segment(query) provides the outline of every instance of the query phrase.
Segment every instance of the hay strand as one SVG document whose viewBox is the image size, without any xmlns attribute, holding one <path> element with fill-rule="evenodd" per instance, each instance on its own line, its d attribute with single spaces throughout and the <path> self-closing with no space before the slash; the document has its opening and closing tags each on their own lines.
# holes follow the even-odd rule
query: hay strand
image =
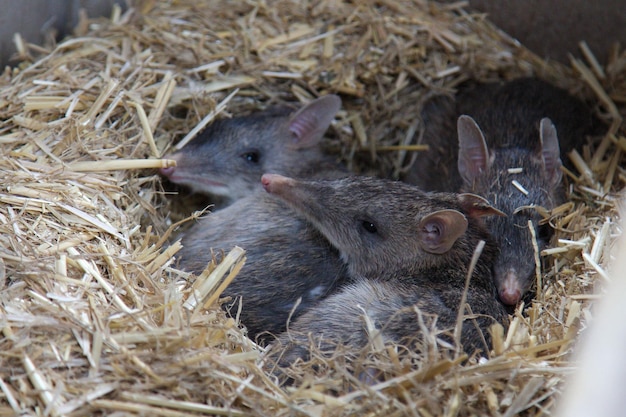
<svg viewBox="0 0 626 417">
<path fill-rule="evenodd" d="M 160 159 L 118 159 L 120 160 L 96 161 L 85 161 L 67 164 L 69 169 L 76 172 L 93 172 L 100 171 L 123 170 L 130 170 L 134 169 L 138 170 L 156 168 L 154 169 L 172 167 L 176 166 L 176 160 Z"/>
</svg>

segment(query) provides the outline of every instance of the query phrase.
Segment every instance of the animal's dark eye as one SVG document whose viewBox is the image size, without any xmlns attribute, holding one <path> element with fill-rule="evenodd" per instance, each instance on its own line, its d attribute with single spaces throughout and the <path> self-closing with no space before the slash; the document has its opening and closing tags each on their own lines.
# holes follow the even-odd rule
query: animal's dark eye
<svg viewBox="0 0 626 417">
<path fill-rule="evenodd" d="M 253 163 L 255 164 L 259 162 L 260 158 L 260 155 L 258 151 L 254 150 L 250 150 L 242 154 L 242 158 L 248 162 Z"/>
<path fill-rule="evenodd" d="M 375 224 L 369 221 L 365 220 L 366 221 L 362 221 L 362 225 L 365 230 L 369 233 L 375 234 L 376 232 L 377 234 L 377 228 Z"/>
</svg>

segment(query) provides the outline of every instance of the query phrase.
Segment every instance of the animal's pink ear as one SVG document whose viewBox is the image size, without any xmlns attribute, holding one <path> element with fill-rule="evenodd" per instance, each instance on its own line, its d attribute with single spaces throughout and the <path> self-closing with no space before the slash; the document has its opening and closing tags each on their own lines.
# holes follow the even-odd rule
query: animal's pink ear
<svg viewBox="0 0 626 417">
<path fill-rule="evenodd" d="M 457 119 L 457 128 L 459 143 L 458 168 L 460 174 L 467 183 L 472 184 L 477 177 L 488 169 L 490 164 L 488 151 L 485 139 L 483 134 L 477 123 L 470 116 L 462 115 Z"/>
<path fill-rule="evenodd" d="M 289 129 L 295 136 L 292 145 L 296 148 L 305 148 L 314 146 L 319 143 L 341 106 L 341 99 L 336 95 L 331 94 L 319 98 L 310 102 L 294 114 L 289 121 Z"/>
<path fill-rule="evenodd" d="M 475 194 L 469 193 L 460 193 L 457 198 L 465 213 L 472 218 L 477 218 L 494 215 L 506 217 L 506 214 L 491 205 L 488 200 Z"/>
<path fill-rule="evenodd" d="M 560 168 L 562 164 L 560 157 L 560 148 L 556 128 L 549 118 L 543 118 L 540 122 L 540 131 L 541 155 L 547 176 L 553 185 L 557 184 L 561 181 L 562 175 Z"/>
<path fill-rule="evenodd" d="M 422 248 L 427 252 L 435 254 L 442 254 L 449 251 L 458 238 L 467 231 L 468 222 L 465 216 L 456 210 L 446 209 L 431 213 L 423 218 L 419 224 L 419 237 Z"/>
</svg>

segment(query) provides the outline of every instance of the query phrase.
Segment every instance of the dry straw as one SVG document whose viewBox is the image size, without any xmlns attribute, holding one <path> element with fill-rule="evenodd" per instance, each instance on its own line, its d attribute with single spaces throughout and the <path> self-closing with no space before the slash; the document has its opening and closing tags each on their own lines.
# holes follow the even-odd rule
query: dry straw
<svg viewBox="0 0 626 417">
<path fill-rule="evenodd" d="M 376 2 L 298 1 L 201 2 L 184 0 L 139 2 L 127 12 L 115 8 L 112 18 L 80 22 L 76 35 L 46 49 L 28 44 L 18 35 L 18 68 L 5 70 L 0 79 L 0 229 L 0 414 L 75 415 L 325 415 L 544 415 L 552 408 L 563 380 L 572 368 L 569 358 L 573 340 L 590 315 L 589 304 L 595 283 L 609 278 L 606 274 L 614 238 L 621 232 L 615 223 L 617 194 L 626 179 L 622 163 L 626 140 L 621 117 L 626 99 L 626 56 L 617 50 L 608 66 L 599 65 L 588 48 L 583 48 L 585 60 L 572 60 L 572 67 L 541 61 L 478 16 L 464 12 L 463 3 L 436 4 L 420 0 L 385 0 Z M 534 73 L 596 103 L 597 112 L 611 127 L 610 132 L 571 156 L 578 171 L 567 173 L 571 201 L 552 212 L 549 221 L 558 231 L 552 248 L 543 252 L 546 263 L 538 299 L 522 314 L 518 309 L 506 334 L 494 329 L 494 353 L 489 360 L 452 360 L 429 344 L 422 354 L 400 354 L 397 346 L 363 356 L 363 367 L 377 367 L 384 377 L 369 387 L 344 368 L 339 354 L 319 367 L 294 366 L 298 384 L 283 390 L 259 365 L 263 350 L 247 338 L 234 319 L 225 315 L 216 301 L 242 261 L 239 248 L 220 266 L 210 263 L 199 279 L 175 268 L 177 224 L 169 226 L 169 216 L 175 217 L 174 196 L 164 194 L 155 169 L 172 163 L 159 158 L 199 123 L 287 101 L 303 101 L 331 91 L 342 95 L 345 105 L 331 131 L 329 143 L 354 170 L 397 176 L 407 166 L 422 128 L 417 115 L 422 104 L 432 93 L 449 92 L 468 77 L 483 80 L 507 79 Z"/>
</svg>

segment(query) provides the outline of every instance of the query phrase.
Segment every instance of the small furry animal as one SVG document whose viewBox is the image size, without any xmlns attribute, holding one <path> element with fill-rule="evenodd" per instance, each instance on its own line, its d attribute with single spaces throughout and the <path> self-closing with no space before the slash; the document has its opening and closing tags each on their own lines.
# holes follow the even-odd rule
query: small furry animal
<svg viewBox="0 0 626 417">
<path fill-rule="evenodd" d="M 268 195 L 261 189 L 240 200 L 201 219 L 181 236 L 183 247 L 179 253 L 179 266 L 187 271 L 200 273 L 211 259 L 211 249 L 221 259 L 221 251 L 228 251 L 237 245 L 246 249 L 246 262 L 241 270 L 222 295 L 235 298 L 230 306 L 236 313 L 238 302 L 242 303 L 240 320 L 247 328 L 249 337 L 264 342 L 271 335 L 283 332 L 290 317 L 294 319 L 348 281 L 345 265 L 340 259 L 337 250 L 312 226 L 283 203 Z"/>
<path fill-rule="evenodd" d="M 297 180 L 268 173 L 261 178 L 265 189 L 285 202 L 315 226 L 339 252 L 352 281 L 310 309 L 292 323 L 288 331 L 279 337 L 280 346 L 287 346 L 283 352 L 276 347 L 280 365 L 286 365 L 300 358 L 307 358 L 309 334 L 315 338 L 315 343 L 325 349 L 342 343 L 355 348 L 363 348 L 369 339 L 362 316 L 366 313 L 383 335 L 383 339 L 406 344 L 420 336 L 416 308 L 429 316 L 436 316 L 439 328 L 449 330 L 454 327 L 470 263 L 475 249 L 481 240 L 486 242 L 472 275 L 467 301 L 477 317 L 478 329 L 468 321 L 463 324 L 461 342 L 468 353 L 478 349 L 489 350 L 490 338 L 486 331 L 492 322 L 506 323 L 508 315 L 496 298 L 491 270 L 497 249 L 482 224 L 482 217 L 501 214 L 480 197 L 470 194 L 426 193 L 415 187 L 404 183 L 365 177 L 355 177 L 336 180 Z"/>
<path fill-rule="evenodd" d="M 345 168 L 321 151 L 320 143 L 324 134 L 340 107 L 341 101 L 337 95 L 327 95 L 312 101 L 294 113 L 286 109 L 277 109 L 215 122 L 198 137 L 179 152 L 168 157 L 177 160 L 177 167 L 162 169 L 161 173 L 173 182 L 186 185 L 198 192 L 223 197 L 229 204 L 201 219 L 182 235 L 183 248 L 179 253 L 179 266 L 188 271 L 200 274 L 212 257 L 211 249 L 220 257 L 221 251 L 228 251 L 237 244 L 247 250 L 247 261 L 235 279 L 225 291 L 223 295 L 234 297 L 234 305 L 242 303 L 240 320 L 246 326 L 250 337 L 263 341 L 268 335 L 283 332 L 289 317 L 295 318 L 346 281 L 345 267 L 336 251 L 319 232 L 284 204 L 268 196 L 262 189 L 260 182 L 261 175 L 268 169 L 293 175 L 335 178 L 347 175 Z"/>
<path fill-rule="evenodd" d="M 553 232 L 540 213 L 542 209 L 550 210 L 564 201 L 564 191 L 562 185 L 561 156 L 582 145 L 586 136 L 594 130 L 592 113 L 584 104 L 564 91 L 538 79 L 524 78 L 501 84 L 485 84 L 461 91 L 455 98 L 438 96 L 426 103 L 422 115 L 425 128 L 423 142 L 430 145 L 431 150 L 418 155 L 411 170 L 404 179 L 407 183 L 415 184 L 426 190 L 471 192 L 483 196 L 508 216 L 486 218 L 487 227 L 495 238 L 500 252 L 494 267 L 494 272 L 499 298 L 505 305 L 516 305 L 532 285 L 535 269 L 535 254 L 528 222 L 535 229 L 539 250 L 545 248 Z"/>
</svg>

